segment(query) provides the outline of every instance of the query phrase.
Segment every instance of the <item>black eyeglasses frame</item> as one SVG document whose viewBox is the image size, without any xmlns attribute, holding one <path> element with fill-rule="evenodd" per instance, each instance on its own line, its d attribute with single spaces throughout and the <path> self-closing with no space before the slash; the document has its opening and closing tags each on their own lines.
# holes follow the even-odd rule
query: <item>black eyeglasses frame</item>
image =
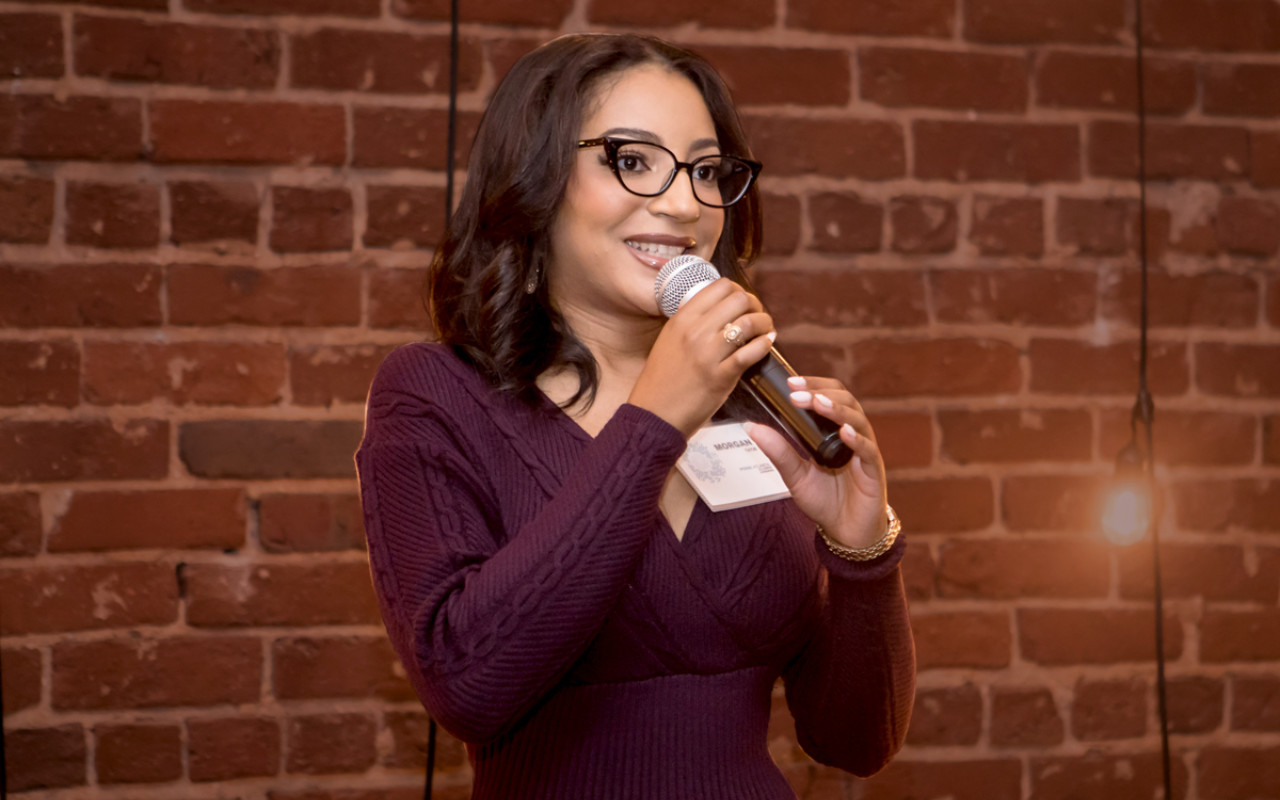
<svg viewBox="0 0 1280 800">
<path fill-rule="evenodd" d="M 696 158 L 690 162 L 683 162 L 669 149 L 655 142 L 613 137 L 601 137 L 593 139 L 579 140 L 576 145 L 580 149 L 604 145 L 607 162 L 619 183 L 628 193 L 643 197 L 657 197 L 666 192 L 675 180 L 682 168 L 689 174 L 695 200 L 706 206 L 716 208 L 727 208 L 737 203 L 747 194 L 763 167 L 762 163 L 736 156 L 720 153 L 709 154 Z M 617 165 L 618 149 L 626 145 L 644 145 L 658 148 L 669 154 L 676 165 L 660 190 L 652 193 L 637 192 L 626 185 Z M 730 158 L 748 166 L 751 174 L 739 195 L 730 202 L 720 204 L 707 202 L 699 196 L 692 178 L 692 168 L 700 162 L 712 158 Z"/>
</svg>

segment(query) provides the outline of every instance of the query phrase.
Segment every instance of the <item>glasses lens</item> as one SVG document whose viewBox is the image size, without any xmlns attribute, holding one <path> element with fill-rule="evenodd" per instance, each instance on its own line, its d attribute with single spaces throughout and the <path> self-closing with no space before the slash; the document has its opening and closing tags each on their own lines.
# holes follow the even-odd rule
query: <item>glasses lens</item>
<svg viewBox="0 0 1280 800">
<path fill-rule="evenodd" d="M 628 190 L 637 194 L 649 196 L 661 193 L 675 168 L 675 158 L 663 148 L 653 145 L 641 143 L 626 143 L 618 146 L 616 156 L 617 173 L 623 184 Z"/>
<path fill-rule="evenodd" d="M 735 157 L 718 155 L 696 159 L 692 166 L 691 172 L 695 194 L 701 202 L 715 206 L 728 206 L 738 201 L 746 192 L 753 178 L 751 166 L 746 162 Z"/>
</svg>

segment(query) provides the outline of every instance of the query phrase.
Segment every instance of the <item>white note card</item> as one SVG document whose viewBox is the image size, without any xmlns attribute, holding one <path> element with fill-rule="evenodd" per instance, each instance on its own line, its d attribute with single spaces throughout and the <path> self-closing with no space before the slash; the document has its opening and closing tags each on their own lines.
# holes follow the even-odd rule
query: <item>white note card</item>
<svg viewBox="0 0 1280 800">
<path fill-rule="evenodd" d="M 677 468 L 711 510 L 719 511 L 742 507 L 789 497 L 789 492 L 776 468 L 746 433 L 741 423 L 732 422 L 703 427 L 690 438 L 685 452 L 677 462 Z"/>
</svg>

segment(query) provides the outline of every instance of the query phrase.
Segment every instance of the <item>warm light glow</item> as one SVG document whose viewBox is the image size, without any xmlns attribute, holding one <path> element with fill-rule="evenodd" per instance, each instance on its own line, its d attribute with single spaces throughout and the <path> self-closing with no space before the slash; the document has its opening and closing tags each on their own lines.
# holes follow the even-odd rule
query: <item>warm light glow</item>
<svg viewBox="0 0 1280 800">
<path fill-rule="evenodd" d="M 1151 505 L 1149 493 L 1142 483 L 1134 481 L 1125 481 L 1112 488 L 1103 504 L 1102 525 L 1104 533 L 1110 542 L 1117 545 L 1127 545 L 1141 540 L 1146 534 L 1150 525 Z"/>
</svg>

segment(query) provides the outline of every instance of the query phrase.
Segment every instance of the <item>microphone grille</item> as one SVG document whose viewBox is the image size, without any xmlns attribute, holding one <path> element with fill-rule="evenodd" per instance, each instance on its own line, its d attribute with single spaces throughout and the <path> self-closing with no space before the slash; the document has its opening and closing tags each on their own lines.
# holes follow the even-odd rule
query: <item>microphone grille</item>
<svg viewBox="0 0 1280 800">
<path fill-rule="evenodd" d="M 686 254 L 671 259 L 659 272 L 655 281 L 655 295 L 661 312 L 668 317 L 674 315 L 684 301 L 706 285 L 718 279 L 720 275 L 713 265 L 696 255 Z"/>
</svg>

